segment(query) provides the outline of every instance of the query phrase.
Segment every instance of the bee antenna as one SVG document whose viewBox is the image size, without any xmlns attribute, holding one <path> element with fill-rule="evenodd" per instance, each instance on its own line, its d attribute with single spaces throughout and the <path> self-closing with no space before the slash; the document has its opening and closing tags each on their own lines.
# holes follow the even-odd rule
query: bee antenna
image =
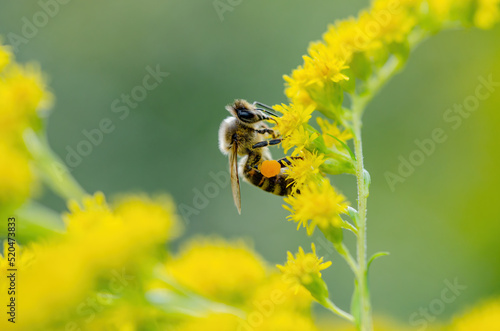
<svg viewBox="0 0 500 331">
<path fill-rule="evenodd" d="M 272 116 L 271 120 L 272 119 L 274 120 L 273 116 L 274 117 L 278 117 L 277 115 L 265 109 L 261 108 L 255 108 L 255 109 L 263 112 L 267 114 Z"/>
<path fill-rule="evenodd" d="M 268 109 L 266 110 L 270 110 L 273 111 L 275 110 L 271 107 L 265 104 L 261 103 L 257 101 L 256 101 L 252 104 L 255 105 Z M 268 111 L 264 110 L 262 111 L 264 111 L 268 113 L 269 113 Z M 275 114 L 272 115 L 276 116 Z"/>
</svg>

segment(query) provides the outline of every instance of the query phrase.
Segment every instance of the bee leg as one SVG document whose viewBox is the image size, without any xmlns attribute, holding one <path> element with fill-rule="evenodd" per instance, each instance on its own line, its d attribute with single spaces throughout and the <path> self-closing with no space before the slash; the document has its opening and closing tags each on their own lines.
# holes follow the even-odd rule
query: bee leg
<svg viewBox="0 0 500 331">
<path fill-rule="evenodd" d="M 264 147 L 272 145 L 276 145 L 280 143 L 281 143 L 282 139 L 281 138 L 279 139 L 274 139 L 267 141 L 262 141 L 257 143 L 252 146 L 253 149 Z"/>
<path fill-rule="evenodd" d="M 274 138 L 278 137 L 277 136 L 276 132 L 274 130 L 267 128 L 264 128 L 260 129 L 256 129 L 255 132 L 257 132 L 261 134 L 269 134 Z"/>
<path fill-rule="evenodd" d="M 277 160 L 277 161 L 281 166 L 281 168 L 283 168 L 287 167 L 291 165 L 291 160 L 300 159 L 304 159 L 301 157 L 286 157 L 282 158 Z"/>
</svg>

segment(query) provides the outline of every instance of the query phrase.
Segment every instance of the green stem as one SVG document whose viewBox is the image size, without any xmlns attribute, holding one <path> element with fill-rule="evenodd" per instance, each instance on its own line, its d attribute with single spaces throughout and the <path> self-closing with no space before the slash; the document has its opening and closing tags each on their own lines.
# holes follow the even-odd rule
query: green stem
<svg viewBox="0 0 500 331">
<path fill-rule="evenodd" d="M 339 245 L 335 245 L 335 247 L 339 254 L 342 256 L 349 266 L 354 273 L 357 274 L 358 266 L 355 259 L 353 257 L 346 246 L 342 243 Z"/>
<path fill-rule="evenodd" d="M 364 93 L 358 95 L 354 95 L 352 99 L 352 126 L 354 135 L 355 171 L 357 180 L 358 202 L 358 213 L 359 217 L 357 226 L 358 230 L 357 237 L 357 265 L 359 269 L 355 272 L 359 289 L 360 314 L 358 324 L 361 331 L 373 331 L 372 313 L 367 276 L 367 200 L 369 193 L 369 188 L 365 178 L 365 171 L 363 162 L 362 139 L 361 131 L 362 127 L 362 116 L 367 105 L 386 83 L 391 78 L 403 67 L 405 60 L 393 55 L 387 62 L 375 75 L 367 81 L 367 87 Z M 424 31 L 415 31 L 410 37 L 410 49 L 416 49 L 414 48 L 428 36 Z"/>
<path fill-rule="evenodd" d="M 356 235 L 358 234 L 358 229 L 352 224 L 346 221 L 344 221 L 343 225 L 341 226 L 347 230 L 351 231 L 352 232 Z"/>
<path fill-rule="evenodd" d="M 55 233 L 63 233 L 65 230 L 64 222 L 61 218 L 60 214 L 34 201 L 30 200 L 22 205 L 17 211 L 17 213 L 22 220 L 27 224 L 26 226 L 34 225 Z"/>
<path fill-rule="evenodd" d="M 335 314 L 351 322 L 354 322 L 354 317 L 350 314 L 344 311 L 335 305 L 330 299 L 326 299 L 324 306 Z"/>
<path fill-rule="evenodd" d="M 360 317 L 359 323 L 361 331 L 372 331 L 373 327 L 371 307 L 367 281 L 367 240 L 366 229 L 367 225 L 366 219 L 367 207 L 368 187 L 365 182 L 361 134 L 361 129 L 362 125 L 361 118 L 365 104 L 360 104 L 353 103 L 353 120 L 354 144 L 356 159 L 356 172 L 358 196 L 358 211 L 359 217 L 357 243 L 357 265 L 358 267 L 356 275 L 359 287 Z"/>
<path fill-rule="evenodd" d="M 64 200 L 74 200 L 81 201 L 83 197 L 87 194 L 70 173 L 70 171 L 66 166 L 51 149 L 45 137 L 37 135 L 34 131 L 27 129 L 24 134 L 24 138 L 26 145 L 34 160 L 34 165 L 40 176 L 49 187 Z"/>
</svg>

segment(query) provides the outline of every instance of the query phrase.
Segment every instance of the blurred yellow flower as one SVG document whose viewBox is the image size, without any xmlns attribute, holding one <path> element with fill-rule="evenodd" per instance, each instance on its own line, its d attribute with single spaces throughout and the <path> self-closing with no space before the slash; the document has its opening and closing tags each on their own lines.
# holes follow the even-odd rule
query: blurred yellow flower
<svg viewBox="0 0 500 331">
<path fill-rule="evenodd" d="M 0 164 L 0 205 L 8 203 L 19 204 L 28 198 L 36 190 L 37 186 L 34 175 L 30 169 L 29 164 L 30 159 L 26 152 L 21 147 L 16 148 L 4 140 L 0 140 L 0 156 L 3 160 Z"/>
<path fill-rule="evenodd" d="M 234 331 L 239 329 L 245 323 L 242 319 L 230 314 L 211 314 L 205 317 L 193 318 L 188 319 L 174 330 L 179 331 L 198 331 L 202 330 L 211 331 L 211 330 L 218 331 Z"/>
<path fill-rule="evenodd" d="M 165 317 L 165 313 L 156 307 L 145 305 L 142 301 L 141 303 L 137 298 L 135 302 L 123 302 L 113 305 L 106 305 L 102 307 L 102 312 L 98 314 L 92 319 L 89 318 L 89 321 L 82 330 L 101 331 L 126 331 L 149 330 L 171 330 L 169 321 Z"/>
<path fill-rule="evenodd" d="M 415 328 L 403 323 L 398 322 L 390 318 L 381 316 L 374 316 L 374 331 L 417 331 Z M 340 321 L 337 319 L 322 319 L 317 323 L 318 327 L 323 331 L 357 331 L 356 326 L 349 323 Z M 438 329 L 430 326 L 425 329 L 428 331 L 437 331 Z"/>
<path fill-rule="evenodd" d="M 36 177 L 30 168 L 30 155 L 24 143 L 23 134 L 24 130 L 29 127 L 36 129 L 41 128 L 40 110 L 44 107 L 48 106 L 51 96 L 46 90 L 45 84 L 39 69 L 35 66 L 21 66 L 14 62 L 9 49 L 0 45 L 0 158 L 5 161 L 0 164 L 0 205 L 13 207 L 20 204 L 36 191 L 38 187 Z"/>
<path fill-rule="evenodd" d="M 317 331 L 311 318 L 302 315 L 298 315 L 291 312 L 284 311 L 267 316 L 262 316 L 253 320 L 244 320 L 233 315 L 227 314 L 212 314 L 202 317 L 188 319 L 175 328 L 176 331 L 231 331 L 242 330 L 263 331 Z"/>
<path fill-rule="evenodd" d="M 16 134 L 20 136 L 25 128 L 30 127 L 34 128 L 35 130 L 40 128 L 40 112 L 50 106 L 52 95 L 46 89 L 43 77 L 38 67 L 33 65 L 29 65 L 22 67 L 16 64 L 12 64 L 5 68 L 1 75 L 0 84 L 0 124 L 5 130 L 0 134 L 4 139 L 7 134 Z"/>
<path fill-rule="evenodd" d="M 104 308 L 122 300 L 135 291 L 140 290 L 140 281 L 150 274 L 153 267 L 158 261 L 165 243 L 171 236 L 171 231 L 177 222 L 172 203 L 168 198 L 155 199 L 139 196 L 125 197 L 114 205 L 108 206 L 102 193 L 97 193 L 92 197 L 84 198 L 83 207 L 74 202 L 70 202 L 70 212 L 63 216 L 68 225 L 67 233 L 54 238 L 50 242 L 24 247 L 22 255 L 35 256 L 28 264 L 20 260 L 18 267 L 22 272 L 22 288 L 17 297 L 19 304 L 18 311 L 23 313 L 17 324 L 21 330 L 47 330 L 66 321 L 66 328 L 86 327 L 93 318 L 88 317 L 101 312 Z M 5 276 L 0 281 L 4 282 Z"/>
<path fill-rule="evenodd" d="M 196 238 L 184 245 L 179 254 L 166 263 L 166 270 L 183 286 L 210 299 L 235 306 L 245 305 L 246 300 L 266 278 L 266 266 L 263 260 L 258 256 L 242 241 L 229 242 L 219 238 Z"/>
<path fill-rule="evenodd" d="M 308 182 L 301 190 L 301 194 L 285 198 L 284 201 L 291 206 L 283 206 L 292 213 L 287 218 L 298 223 L 297 230 L 302 224 L 307 230 L 308 235 L 312 235 L 316 226 L 323 230 L 327 230 L 330 226 L 337 227 L 341 227 L 343 222 L 339 215 L 345 213 L 349 205 L 343 195 L 336 192 L 327 179 L 318 182 Z"/>
<path fill-rule="evenodd" d="M 500 0 L 477 0 L 477 8 L 476 12 L 474 16 L 474 24 L 478 27 L 484 29 L 489 29 L 493 27 L 500 19 Z"/>
<path fill-rule="evenodd" d="M 473 330 L 488 331 L 496 331 L 500 330 L 500 299 L 492 299 L 481 304 L 459 317 L 455 318 L 449 329 L 445 329 L 448 331 L 469 331 Z"/>
<path fill-rule="evenodd" d="M 268 303 L 272 302 L 274 304 L 273 311 L 288 311 L 300 314 L 310 315 L 310 310 L 312 301 L 312 297 L 308 291 L 303 287 L 297 288 L 292 285 L 281 273 L 275 273 L 266 278 L 264 283 L 257 288 L 253 296 L 248 301 L 252 303 L 257 303 L 261 306 L 265 306 L 266 301 Z"/>
<path fill-rule="evenodd" d="M 261 325 L 256 325 L 254 331 L 318 331 L 313 322 L 311 318 L 301 315 L 295 314 L 291 312 L 280 312 L 269 317 L 264 319 Z"/>
<path fill-rule="evenodd" d="M 10 63 L 11 56 L 11 52 L 10 51 L 7 47 L 3 46 L 0 43 L 0 74 L 4 68 Z"/>
</svg>

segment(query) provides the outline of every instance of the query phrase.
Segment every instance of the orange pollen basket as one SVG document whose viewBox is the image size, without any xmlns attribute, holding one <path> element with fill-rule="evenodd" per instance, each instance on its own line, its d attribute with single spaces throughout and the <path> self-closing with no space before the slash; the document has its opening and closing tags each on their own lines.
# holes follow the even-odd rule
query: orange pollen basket
<svg viewBox="0 0 500 331">
<path fill-rule="evenodd" d="M 281 166 L 279 162 L 275 160 L 264 160 L 259 167 L 259 169 L 264 176 L 268 178 L 273 177 L 280 173 L 281 169 Z"/>
</svg>

